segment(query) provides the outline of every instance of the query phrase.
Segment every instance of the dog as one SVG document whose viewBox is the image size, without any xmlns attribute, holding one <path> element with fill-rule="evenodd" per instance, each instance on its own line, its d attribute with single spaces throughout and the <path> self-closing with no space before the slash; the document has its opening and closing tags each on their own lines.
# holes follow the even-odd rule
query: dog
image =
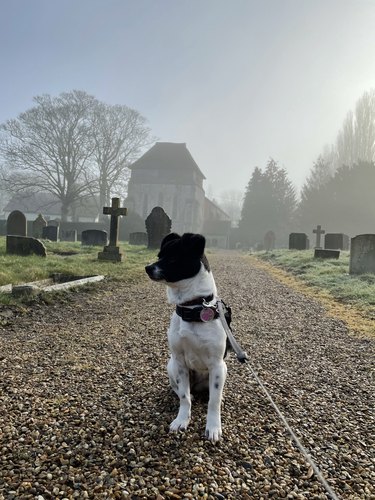
<svg viewBox="0 0 375 500">
<path fill-rule="evenodd" d="M 205 237 L 199 234 L 186 233 L 181 236 L 172 232 L 162 240 L 157 262 L 148 265 L 145 269 L 149 277 L 154 281 L 166 283 L 168 302 L 177 306 L 173 313 L 168 331 L 168 340 L 170 351 L 170 358 L 167 365 L 170 385 L 179 398 L 180 404 L 177 416 L 170 425 L 170 431 L 175 432 L 187 429 L 191 415 L 191 391 L 208 389 L 209 395 L 205 435 L 212 442 L 218 442 L 222 436 L 221 417 L 222 395 L 227 373 L 227 367 L 224 359 L 227 347 L 227 335 L 219 317 L 217 306 L 217 288 L 207 259 L 204 253 L 205 245 Z"/>
</svg>

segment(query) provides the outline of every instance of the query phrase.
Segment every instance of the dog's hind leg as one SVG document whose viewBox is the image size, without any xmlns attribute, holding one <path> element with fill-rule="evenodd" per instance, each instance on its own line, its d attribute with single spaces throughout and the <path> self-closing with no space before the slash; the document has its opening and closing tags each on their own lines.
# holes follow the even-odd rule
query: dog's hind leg
<svg viewBox="0 0 375 500">
<path fill-rule="evenodd" d="M 206 437 L 210 440 L 214 442 L 218 441 L 221 437 L 222 432 L 221 425 L 221 406 L 222 396 L 227 370 L 226 363 L 223 361 L 210 369 L 209 374 L 209 397 L 206 426 Z"/>
<path fill-rule="evenodd" d="M 170 431 L 175 432 L 186 429 L 190 421 L 191 409 L 191 401 L 190 388 L 189 371 L 186 366 L 177 362 L 174 358 L 170 358 L 167 367 L 171 386 L 178 396 L 180 400 L 180 405 L 178 414 L 175 420 L 170 425 Z"/>
</svg>

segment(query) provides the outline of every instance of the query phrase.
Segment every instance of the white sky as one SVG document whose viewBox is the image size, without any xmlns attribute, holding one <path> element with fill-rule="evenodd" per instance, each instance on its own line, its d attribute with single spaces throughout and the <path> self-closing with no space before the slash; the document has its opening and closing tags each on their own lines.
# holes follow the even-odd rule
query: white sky
<svg viewBox="0 0 375 500">
<path fill-rule="evenodd" d="M 32 98 L 43 93 L 54 95 L 75 89 L 84 90 L 107 103 L 128 105 L 147 117 L 153 133 L 160 141 L 184 142 L 207 178 L 205 185 L 218 197 L 223 190 L 245 188 L 254 166 L 264 167 L 271 156 L 287 169 L 290 178 L 299 188 L 325 144 L 333 142 L 346 114 L 365 91 L 375 87 L 375 0 L 17 0 L 0 0 L 0 122 L 13 117 L 32 106 Z"/>
</svg>

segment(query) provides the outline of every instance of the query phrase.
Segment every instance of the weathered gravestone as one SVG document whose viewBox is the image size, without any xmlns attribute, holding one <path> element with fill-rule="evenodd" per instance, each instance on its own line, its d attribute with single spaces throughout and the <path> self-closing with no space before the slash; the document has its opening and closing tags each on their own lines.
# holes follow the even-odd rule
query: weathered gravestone
<svg viewBox="0 0 375 500">
<path fill-rule="evenodd" d="M 143 232 L 134 232 L 129 234 L 129 244 L 132 245 L 147 245 L 148 243 L 148 238 L 147 233 Z"/>
<path fill-rule="evenodd" d="M 42 215 L 43 214 L 39 214 L 36 219 L 32 222 L 32 226 L 33 236 L 35 238 L 42 238 L 43 234 L 43 228 L 47 226 L 47 222 Z"/>
<path fill-rule="evenodd" d="M 267 252 L 273 250 L 275 247 L 275 233 L 271 230 L 267 232 L 264 237 L 264 247 Z"/>
<path fill-rule="evenodd" d="M 82 231 L 81 236 L 81 245 L 90 246 L 99 246 L 106 245 L 108 241 L 108 235 L 106 231 L 102 230 L 93 229 L 90 229 Z"/>
<path fill-rule="evenodd" d="M 338 259 L 340 255 L 340 251 L 338 250 L 327 249 L 315 248 L 314 254 L 314 258 L 331 259 Z"/>
<path fill-rule="evenodd" d="M 27 236 L 27 223 L 25 215 L 21 211 L 15 210 L 10 213 L 7 220 L 7 234 L 10 235 Z"/>
<path fill-rule="evenodd" d="M 289 249 L 301 250 L 305 250 L 309 248 L 309 241 L 307 235 L 304 233 L 291 233 L 289 236 Z"/>
<path fill-rule="evenodd" d="M 57 242 L 59 238 L 59 226 L 49 225 L 42 228 L 42 238 Z"/>
<path fill-rule="evenodd" d="M 119 262 L 123 259 L 118 245 L 119 227 L 119 216 L 127 216 L 127 208 L 123 207 L 120 207 L 120 198 L 112 198 L 112 203 L 111 207 L 103 207 L 103 214 L 109 215 L 111 216 L 110 223 L 110 241 L 108 246 L 104 246 L 103 252 L 99 252 L 98 257 L 99 260 L 107 260 L 115 262 Z"/>
<path fill-rule="evenodd" d="M 316 243 L 315 248 L 321 248 L 321 235 L 325 234 L 325 230 L 323 230 L 321 229 L 321 225 L 317 225 L 317 228 L 315 229 L 313 229 L 313 233 L 316 234 Z"/>
<path fill-rule="evenodd" d="M 359 235 L 351 239 L 349 273 L 352 274 L 358 274 L 375 273 L 375 234 L 362 234 L 364 235 Z"/>
<path fill-rule="evenodd" d="M 77 242 L 77 230 L 73 229 L 68 230 L 66 229 L 61 229 L 60 236 L 61 241 L 72 242 Z"/>
<path fill-rule="evenodd" d="M 7 235 L 6 240 L 6 254 L 13 254 L 25 256 L 32 254 L 34 254 L 45 257 L 46 255 L 46 249 L 43 244 L 37 239 L 29 237 L 13 235 Z"/>
<path fill-rule="evenodd" d="M 349 239 L 348 235 L 341 233 L 327 233 L 325 236 L 324 248 L 326 249 L 343 250 L 348 250 L 349 248 Z"/>
<path fill-rule="evenodd" d="M 148 238 L 148 248 L 156 249 L 160 247 L 161 242 L 164 237 L 170 233 L 171 229 L 172 221 L 161 207 L 154 207 L 145 222 Z"/>
</svg>

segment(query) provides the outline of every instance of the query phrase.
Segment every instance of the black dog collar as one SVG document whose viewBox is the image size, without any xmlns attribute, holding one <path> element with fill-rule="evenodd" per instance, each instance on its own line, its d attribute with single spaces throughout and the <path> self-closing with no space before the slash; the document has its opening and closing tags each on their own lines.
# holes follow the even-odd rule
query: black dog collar
<svg viewBox="0 0 375 500">
<path fill-rule="evenodd" d="M 176 305 L 176 311 L 177 315 L 181 317 L 184 321 L 191 322 L 208 322 L 218 318 L 219 317 L 219 313 L 216 306 L 204 306 L 204 305 L 192 308 Z"/>
</svg>

